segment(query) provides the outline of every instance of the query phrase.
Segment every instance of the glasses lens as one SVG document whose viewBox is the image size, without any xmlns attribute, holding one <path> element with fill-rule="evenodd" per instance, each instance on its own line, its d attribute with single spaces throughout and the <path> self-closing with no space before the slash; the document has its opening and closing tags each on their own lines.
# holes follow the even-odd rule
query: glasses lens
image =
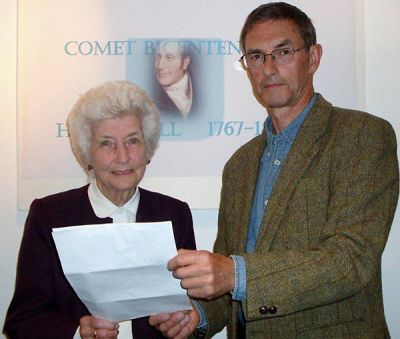
<svg viewBox="0 0 400 339">
<path fill-rule="evenodd" d="M 260 53 L 252 53 L 244 56 L 245 64 L 246 62 L 246 67 L 253 69 L 261 67 L 264 62 L 264 55 Z"/>
<path fill-rule="evenodd" d="M 294 49 L 290 48 L 281 48 L 283 49 L 278 49 L 273 51 L 271 54 L 275 61 L 280 64 L 287 64 L 292 62 L 293 61 L 293 57 L 295 52 Z"/>
</svg>

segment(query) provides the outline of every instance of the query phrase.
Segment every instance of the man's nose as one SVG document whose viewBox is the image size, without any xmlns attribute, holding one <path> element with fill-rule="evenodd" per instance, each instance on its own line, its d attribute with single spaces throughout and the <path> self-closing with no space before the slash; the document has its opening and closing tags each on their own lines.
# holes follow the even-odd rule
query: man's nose
<svg viewBox="0 0 400 339">
<path fill-rule="evenodd" d="M 265 56 L 263 65 L 261 66 L 262 70 L 262 72 L 265 76 L 269 76 L 274 75 L 277 71 L 277 66 L 273 56 L 268 54 Z"/>
<path fill-rule="evenodd" d="M 161 57 L 156 61 L 156 65 L 158 69 L 164 68 L 166 64 L 165 62 L 165 58 Z"/>
</svg>

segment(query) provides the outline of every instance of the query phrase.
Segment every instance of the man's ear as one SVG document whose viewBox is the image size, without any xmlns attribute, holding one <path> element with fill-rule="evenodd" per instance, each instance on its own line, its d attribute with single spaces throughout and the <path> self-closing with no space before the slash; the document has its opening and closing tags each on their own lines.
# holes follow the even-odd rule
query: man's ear
<svg viewBox="0 0 400 339">
<path fill-rule="evenodd" d="M 191 60 L 189 56 L 185 56 L 183 59 L 182 65 L 182 69 L 186 71 L 189 65 Z"/>
<path fill-rule="evenodd" d="M 315 44 L 310 47 L 310 63 L 309 65 L 310 69 L 310 73 L 314 74 L 317 70 L 319 66 L 320 62 L 323 52 L 322 46 L 319 44 Z"/>
</svg>

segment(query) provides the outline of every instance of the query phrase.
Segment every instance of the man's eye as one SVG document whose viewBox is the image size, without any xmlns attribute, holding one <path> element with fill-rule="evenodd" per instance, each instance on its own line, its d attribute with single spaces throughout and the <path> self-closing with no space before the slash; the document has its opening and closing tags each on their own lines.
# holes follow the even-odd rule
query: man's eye
<svg viewBox="0 0 400 339">
<path fill-rule="evenodd" d="M 287 48 L 279 50 L 279 53 L 277 53 L 281 56 L 287 56 L 291 54 L 291 49 Z"/>
<path fill-rule="evenodd" d="M 262 59 L 262 54 L 258 53 L 253 53 L 255 54 L 250 54 L 249 57 L 250 61 L 254 62 L 258 61 Z"/>
</svg>

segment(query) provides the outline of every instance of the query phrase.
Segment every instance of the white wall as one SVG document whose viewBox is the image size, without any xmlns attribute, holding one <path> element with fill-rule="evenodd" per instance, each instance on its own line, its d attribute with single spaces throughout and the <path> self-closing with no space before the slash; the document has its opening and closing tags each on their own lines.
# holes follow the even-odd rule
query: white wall
<svg viewBox="0 0 400 339">
<path fill-rule="evenodd" d="M 366 60 L 365 84 L 366 96 L 366 109 L 390 121 L 396 132 L 399 146 L 400 134 L 400 121 L 399 106 L 400 84 L 399 80 L 400 70 L 399 58 L 400 54 L 400 32 L 398 22 L 398 15 L 400 8 L 400 0 L 385 0 L 381 1 L 366 0 L 365 11 Z M 383 257 L 383 287 L 386 318 L 393 338 L 400 338 L 400 319 L 399 315 L 400 293 L 399 285 L 400 277 L 400 250 L 399 246 L 400 236 L 400 207 L 398 207 L 389 238 Z"/>
<path fill-rule="evenodd" d="M 13 292 L 17 255 L 22 229 L 18 222 L 17 205 L 17 163 L 16 90 L 16 18 L 17 6 L 15 0 L 1 0 L 0 5 L 0 99 L 1 106 L 0 119 L 0 191 L 2 195 L 0 205 L 0 327 L 3 326 L 5 314 Z M 361 85 L 365 90 L 365 107 L 360 107 L 385 118 L 392 123 L 400 139 L 400 117 L 397 104 L 400 88 L 398 77 L 400 73 L 400 65 L 398 61 L 400 54 L 400 32 L 395 14 L 400 12 L 400 0 L 385 0 L 381 1 L 371 0 L 360 1 L 365 9 L 365 42 L 360 43 L 360 47 L 365 44 L 365 83 Z M 393 338 L 400 338 L 400 329 L 398 313 L 398 306 L 400 302 L 400 293 L 397 286 L 400 279 L 400 266 L 397 262 L 400 258 L 400 249 L 398 245 L 400 240 L 400 213 L 397 212 L 388 244 L 383 257 L 383 278 L 386 315 L 391 333 Z M 338 32 L 338 40 L 344 32 Z"/>
<path fill-rule="evenodd" d="M 17 226 L 17 166 L 16 99 L 16 11 L 16 0 L 1 0 L 0 5 L 0 105 L 0 184 L 1 199 L 0 206 L 0 327 L 2 328 L 6 311 L 13 291 L 17 255 L 21 234 L 22 228 Z"/>
</svg>

